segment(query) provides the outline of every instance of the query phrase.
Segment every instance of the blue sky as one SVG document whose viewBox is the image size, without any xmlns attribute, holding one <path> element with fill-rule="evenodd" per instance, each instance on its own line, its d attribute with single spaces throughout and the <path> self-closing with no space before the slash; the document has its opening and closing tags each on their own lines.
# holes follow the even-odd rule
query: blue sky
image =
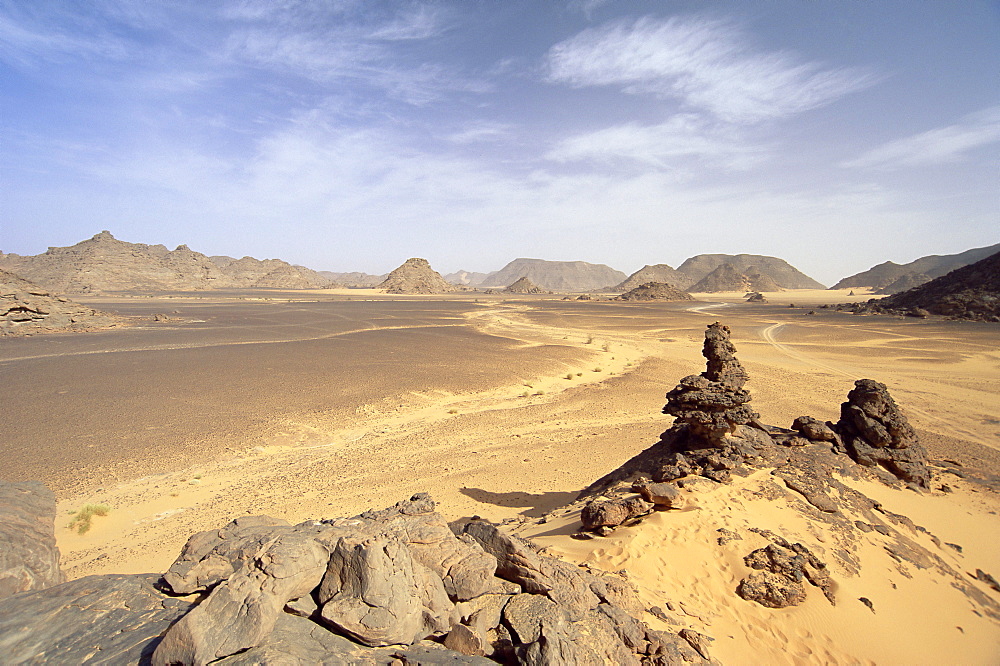
<svg viewBox="0 0 1000 666">
<path fill-rule="evenodd" d="M 705 251 L 779 255 L 826 284 L 889 259 L 902 263 L 924 255 L 951 253 L 1000 242 L 1000 5 L 995 2 L 645 2 L 474 0 L 458 2 L 116 0 L 0 2 L 0 251 L 31 254 L 82 240 L 106 228 L 125 241 L 189 246 L 207 254 L 280 258 L 319 269 L 386 272 L 411 256 L 425 256 L 438 271 L 495 270 L 518 256 L 605 263 L 629 273 L 648 263 L 678 263 Z"/>
</svg>

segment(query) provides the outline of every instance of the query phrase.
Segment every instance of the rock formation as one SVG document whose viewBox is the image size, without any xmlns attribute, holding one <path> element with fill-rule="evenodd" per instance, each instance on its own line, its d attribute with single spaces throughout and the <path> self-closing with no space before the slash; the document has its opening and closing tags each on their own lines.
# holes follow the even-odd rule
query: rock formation
<svg viewBox="0 0 1000 666">
<path fill-rule="evenodd" d="M 457 291 L 457 287 L 448 283 L 435 271 L 431 268 L 427 259 L 417 258 L 411 258 L 390 273 L 387 277 L 378 287 L 391 294 L 431 294 L 452 292 Z"/>
<path fill-rule="evenodd" d="M 770 608 L 781 608 L 801 604 L 806 598 L 805 581 L 820 588 L 831 603 L 836 603 L 830 578 L 826 566 L 801 543 L 792 544 L 783 538 L 770 533 L 765 533 L 773 542 L 765 547 L 755 550 L 744 558 L 745 565 L 757 571 L 741 580 L 736 592 L 743 598 Z"/>
<path fill-rule="evenodd" d="M 122 322 L 122 318 L 95 310 L 63 297 L 50 294 L 47 290 L 4 270 L 0 270 L 0 336 L 53 332 L 69 330 L 84 331 L 114 326 Z"/>
<path fill-rule="evenodd" d="M 533 283 L 526 277 L 522 277 L 504 289 L 502 293 L 521 294 L 538 294 L 545 293 L 545 291 Z"/>
<path fill-rule="evenodd" d="M 348 272 L 316 271 L 320 276 L 332 283 L 346 287 L 361 288 L 374 288 L 386 279 L 387 274 L 379 275 L 374 275 L 361 272 Z"/>
<path fill-rule="evenodd" d="M 761 292 L 750 292 L 745 295 L 746 302 L 751 303 L 766 303 L 768 302 Z"/>
<path fill-rule="evenodd" d="M 0 599 L 21 592 L 44 589 L 63 582 L 64 577 L 60 567 L 60 556 L 54 536 L 54 521 L 56 514 L 56 501 L 51 491 L 39 482 L 0 482 L 0 562 Z"/>
<path fill-rule="evenodd" d="M 484 279 L 488 278 L 488 274 L 480 272 L 475 272 L 462 270 L 453 273 L 447 274 L 443 276 L 446 281 L 454 285 L 474 287 L 483 284 Z"/>
<path fill-rule="evenodd" d="M 689 294 L 668 284 L 660 282 L 649 282 L 636 287 L 625 293 L 617 297 L 618 300 L 629 301 L 675 301 L 694 300 L 694 298 Z"/>
<path fill-rule="evenodd" d="M 227 257 L 218 257 L 214 260 L 183 245 L 170 252 L 164 245 L 150 245 L 120 241 L 106 230 L 71 247 L 51 247 L 43 254 L 32 256 L 0 255 L 0 268 L 13 271 L 53 292 L 79 294 L 125 291 L 179 291 L 224 288 L 252 288 L 274 287 L 299 289 L 327 286 L 328 281 L 317 273 L 276 260 L 259 261 L 250 257 L 237 260 Z"/>
<path fill-rule="evenodd" d="M 581 261 L 550 261 L 538 259 L 519 258 L 512 261 L 499 271 L 487 275 L 480 284 L 485 287 L 503 288 L 522 277 L 526 277 L 541 288 L 558 293 L 596 291 L 620 283 L 626 278 L 625 274 L 602 264 L 593 264 Z"/>
<path fill-rule="evenodd" d="M 534 546 L 483 521 L 472 520 L 456 537 L 427 495 L 419 494 L 390 508 L 335 520 L 309 521 L 293 526 L 264 516 L 241 518 L 224 527 L 192 536 L 157 588 L 155 575 L 92 576 L 0 601 L 0 643 L 6 663 L 34 663 L 57 654 L 62 663 L 89 663 L 99 653 L 101 663 L 203 664 L 320 663 L 511 664 L 707 664 L 706 644 L 699 633 L 686 630 L 676 634 L 652 629 L 635 617 L 642 609 L 635 591 L 616 575 L 599 576 L 537 551 Z"/>
<path fill-rule="evenodd" d="M 885 385 L 869 379 L 862 379 L 855 382 L 855 388 L 849 392 L 847 401 L 842 404 L 840 421 L 836 425 L 848 454 L 858 463 L 868 466 L 880 465 L 901 479 L 925 488 L 929 487 L 929 472 L 926 465 L 926 451 L 919 441 L 916 434 L 889 394 Z"/>
<path fill-rule="evenodd" d="M 979 261 L 1000 251 L 1000 243 L 992 246 L 971 249 L 961 253 L 950 255 L 929 255 L 901 265 L 890 261 L 877 265 L 868 270 L 843 278 L 830 289 L 850 289 L 867 287 L 876 290 L 881 290 L 902 279 L 913 280 L 924 274 L 930 279 L 937 278 L 957 269 Z M 919 285 L 911 284 L 907 289 Z"/>
<path fill-rule="evenodd" d="M 655 265 L 647 265 L 632 274 L 624 281 L 613 287 L 608 288 L 607 291 L 624 293 L 642 285 L 652 282 L 665 283 L 679 289 L 685 289 L 695 282 L 690 276 L 680 273 L 667 264 L 657 264 Z"/>
<path fill-rule="evenodd" d="M 691 285 L 703 279 L 722 264 L 730 264 L 737 274 L 749 274 L 758 273 L 771 279 L 779 287 L 787 289 L 823 289 L 823 285 L 802 273 L 787 262 L 779 258 L 761 255 L 740 254 L 736 255 L 718 254 L 703 254 L 689 258 L 677 268 L 678 272 L 688 276 L 692 282 L 687 288 L 691 291 L 700 291 Z M 767 291 L 770 289 L 754 289 L 758 291 Z"/>
</svg>

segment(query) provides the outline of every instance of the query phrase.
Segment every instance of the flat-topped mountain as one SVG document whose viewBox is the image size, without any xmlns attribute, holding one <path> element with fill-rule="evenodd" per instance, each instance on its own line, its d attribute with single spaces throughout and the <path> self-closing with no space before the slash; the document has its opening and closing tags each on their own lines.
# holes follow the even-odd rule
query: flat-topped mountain
<svg viewBox="0 0 1000 666">
<path fill-rule="evenodd" d="M 210 258 L 183 245 L 170 252 L 164 245 L 149 245 L 118 240 L 109 231 L 103 231 L 93 237 L 69 247 L 50 247 L 45 253 L 31 256 L 0 254 L 0 268 L 11 270 L 45 288 L 62 293 L 89 293 L 127 291 L 175 291 L 226 288 L 263 288 L 270 287 L 300 289 L 327 286 L 330 282 L 314 271 L 293 266 L 284 261 L 273 259 L 261 261 L 248 256 L 238 260 L 228 257 Z"/>
<path fill-rule="evenodd" d="M 495 287 L 505 287 L 524 277 L 543 289 L 558 292 L 595 291 L 620 283 L 626 278 L 625 274 L 602 264 L 593 264 L 581 261 L 550 261 L 538 259 L 519 258 L 512 261 L 499 271 L 490 274 L 481 282 L 482 286 Z"/>
<path fill-rule="evenodd" d="M 763 273 L 755 266 L 748 267 L 744 273 L 740 271 L 731 263 L 727 262 L 721 264 L 703 278 L 689 288 L 692 292 L 701 293 L 736 291 L 747 292 L 778 291 L 782 289 L 772 277 Z"/>
<path fill-rule="evenodd" d="M 89 330 L 111 326 L 122 320 L 113 315 L 95 310 L 66 298 L 54 295 L 45 289 L 12 273 L 0 269 L 0 336 L 19 335 L 67 330 Z"/>
<path fill-rule="evenodd" d="M 962 319 L 989 321 L 1000 321 L 1000 251 L 979 261 L 957 269 L 917 287 L 873 302 L 881 308 L 908 310 L 921 309 L 931 313 Z"/>
<path fill-rule="evenodd" d="M 692 281 L 690 291 L 700 291 L 694 288 L 693 283 L 701 280 L 721 265 L 728 262 L 737 273 L 748 274 L 755 272 L 772 279 L 777 286 L 788 289 L 825 289 L 824 285 L 804 274 L 782 259 L 770 256 L 746 254 L 731 255 L 723 254 L 701 254 L 687 259 L 677 268 L 677 272 L 687 275 Z M 758 292 L 766 289 L 753 289 Z"/>
<path fill-rule="evenodd" d="M 441 275 L 432 269 L 426 259 L 418 258 L 410 258 L 400 266 L 391 272 L 388 276 L 378 287 L 392 294 L 430 294 L 452 292 L 457 291 L 457 287 L 446 282 Z"/>
<path fill-rule="evenodd" d="M 889 261 L 877 265 L 865 271 L 844 278 L 830 289 L 840 289 L 870 288 L 874 290 L 884 290 L 879 293 L 897 293 L 917 285 L 922 276 L 926 276 L 927 280 L 942 276 L 956 269 L 976 262 L 1000 251 L 1000 243 L 988 247 L 974 248 L 954 255 L 929 255 L 905 264 L 899 264 Z M 892 284 L 904 277 L 908 278 L 898 285 Z"/>
<path fill-rule="evenodd" d="M 615 286 L 608 289 L 608 291 L 619 292 L 627 292 L 638 287 L 652 282 L 669 284 L 681 289 L 687 288 L 696 281 L 689 276 L 679 272 L 667 264 L 657 264 L 653 265 L 646 265 L 631 275 L 624 281 Z"/>
</svg>

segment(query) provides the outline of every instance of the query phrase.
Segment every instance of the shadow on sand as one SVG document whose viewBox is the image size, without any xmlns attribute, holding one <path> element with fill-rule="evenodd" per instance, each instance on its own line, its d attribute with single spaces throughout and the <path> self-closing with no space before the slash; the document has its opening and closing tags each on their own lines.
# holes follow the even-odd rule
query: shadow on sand
<svg viewBox="0 0 1000 666">
<path fill-rule="evenodd" d="M 478 488 L 460 488 L 461 493 L 479 502 L 508 507 L 528 507 L 520 514 L 529 517 L 539 517 L 552 510 L 570 503 L 576 499 L 578 492 L 550 492 L 539 494 L 520 492 L 497 493 Z"/>
</svg>

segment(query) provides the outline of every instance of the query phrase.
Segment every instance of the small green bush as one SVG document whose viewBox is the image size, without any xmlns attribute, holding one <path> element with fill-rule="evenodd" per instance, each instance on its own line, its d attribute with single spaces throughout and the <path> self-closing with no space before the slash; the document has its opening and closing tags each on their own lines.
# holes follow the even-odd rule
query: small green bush
<svg viewBox="0 0 1000 666">
<path fill-rule="evenodd" d="M 81 535 L 85 534 L 92 527 L 92 518 L 95 516 L 107 516 L 110 510 L 109 506 L 102 504 L 86 504 L 79 510 L 69 524 L 69 529 L 75 529 Z"/>
</svg>

